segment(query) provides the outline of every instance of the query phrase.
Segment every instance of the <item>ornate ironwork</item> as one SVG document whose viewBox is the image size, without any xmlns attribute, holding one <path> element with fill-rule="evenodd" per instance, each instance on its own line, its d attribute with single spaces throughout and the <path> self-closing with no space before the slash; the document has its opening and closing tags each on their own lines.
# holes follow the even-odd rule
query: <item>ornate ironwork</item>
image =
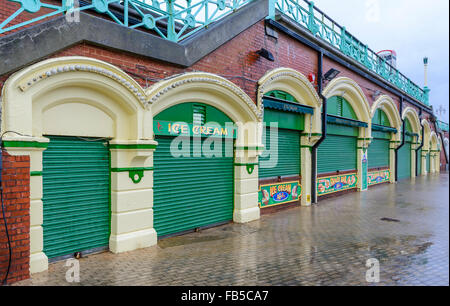
<svg viewBox="0 0 450 306">
<path fill-rule="evenodd" d="M 75 0 L 62 0 L 60 5 L 44 3 L 45 0 L 6 0 L 20 4 L 19 8 L 7 18 L 0 22 L 0 34 L 12 31 L 58 14 L 64 14 L 87 10 L 107 15 L 118 24 L 131 28 L 140 28 L 153 31 L 163 38 L 176 42 L 180 41 L 207 27 L 212 23 L 232 13 L 238 9 L 254 0 L 98 0 L 82 1 L 80 5 L 75 5 Z M 324 13 L 315 7 L 313 1 L 301 0 L 268 0 L 269 6 L 269 17 L 274 19 L 277 10 L 308 30 L 315 36 L 327 42 L 339 50 L 344 54 L 354 59 L 404 92 L 425 104 L 429 106 L 429 89 L 426 87 L 422 89 L 379 56 L 366 45 L 347 32 L 345 27 L 339 25 Z M 32 18 L 24 20 L 23 14 Z"/>
</svg>

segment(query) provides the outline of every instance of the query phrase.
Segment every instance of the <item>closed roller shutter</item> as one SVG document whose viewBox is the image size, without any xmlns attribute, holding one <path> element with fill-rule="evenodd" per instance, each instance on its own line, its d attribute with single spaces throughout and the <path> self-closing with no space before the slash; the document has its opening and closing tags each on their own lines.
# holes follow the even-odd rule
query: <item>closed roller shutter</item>
<svg viewBox="0 0 450 306">
<path fill-rule="evenodd" d="M 173 137 L 157 136 L 158 146 L 154 154 L 154 227 L 159 237 L 182 232 L 210 225 L 231 221 L 233 217 L 233 191 L 234 159 L 231 151 L 231 157 L 225 157 L 226 145 L 222 145 L 223 157 L 207 158 L 203 156 L 194 158 L 191 149 L 191 157 L 184 157 L 176 158 L 171 155 L 170 146 Z"/>
<path fill-rule="evenodd" d="M 382 139 L 374 138 L 371 143 L 368 149 L 368 164 L 369 168 L 374 168 L 389 167 L 389 149 L 390 141 L 386 139 Z"/>
<path fill-rule="evenodd" d="M 266 150 L 260 158 L 259 178 L 271 178 L 281 176 L 281 177 L 292 176 L 300 176 L 300 133 L 299 131 L 283 129 L 278 129 L 278 154 L 276 166 L 271 168 L 262 168 L 262 166 L 270 160 L 274 160 L 273 156 L 270 156 L 266 153 L 270 152 L 270 154 L 276 153 L 271 151 L 270 128 L 268 127 L 263 134 L 263 137 L 266 141 Z"/>
<path fill-rule="evenodd" d="M 398 152 L 398 179 L 403 179 L 410 178 L 411 176 L 411 152 L 412 146 L 410 142 L 407 142 L 402 146 Z"/>
<path fill-rule="evenodd" d="M 339 171 L 352 170 L 357 170 L 357 137 L 334 135 L 327 135 L 326 139 L 322 143 L 319 147 L 317 155 L 318 165 L 317 164 L 319 174 Z"/>
<path fill-rule="evenodd" d="M 92 140 L 88 141 L 72 137 L 50 137 L 49 147 L 43 152 L 43 211 L 44 253 L 50 258 L 71 254 L 78 251 L 83 251 L 108 246 L 110 233 L 110 156 L 108 146 L 104 141 Z"/>
</svg>

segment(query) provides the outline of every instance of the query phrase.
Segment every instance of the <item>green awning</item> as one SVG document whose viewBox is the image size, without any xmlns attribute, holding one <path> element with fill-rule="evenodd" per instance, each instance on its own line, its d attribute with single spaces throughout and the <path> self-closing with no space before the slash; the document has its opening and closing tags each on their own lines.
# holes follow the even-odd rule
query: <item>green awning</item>
<svg viewBox="0 0 450 306">
<path fill-rule="evenodd" d="M 315 110 L 311 107 L 291 102 L 286 101 L 272 97 L 264 96 L 263 99 L 263 103 L 265 108 L 273 109 L 282 111 L 289 112 L 304 114 L 309 114 L 313 115 Z"/>
<path fill-rule="evenodd" d="M 348 126 L 355 127 L 368 127 L 368 125 L 367 123 L 351 119 L 335 116 L 331 115 L 327 115 L 327 122 L 329 123 L 333 123 L 335 124 Z"/>
<path fill-rule="evenodd" d="M 372 124 L 372 130 L 375 131 L 388 132 L 396 134 L 398 133 L 398 130 L 395 128 L 379 125 L 376 124 Z"/>
</svg>

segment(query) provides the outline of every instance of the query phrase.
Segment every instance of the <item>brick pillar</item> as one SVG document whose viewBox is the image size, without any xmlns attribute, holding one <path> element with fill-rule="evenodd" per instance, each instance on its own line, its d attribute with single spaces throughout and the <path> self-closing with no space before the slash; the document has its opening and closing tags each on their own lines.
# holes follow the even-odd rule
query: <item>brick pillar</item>
<svg viewBox="0 0 450 306">
<path fill-rule="evenodd" d="M 5 215 L 7 222 L 11 245 L 12 253 L 12 259 L 7 283 L 10 284 L 17 281 L 29 278 L 30 238 L 30 156 L 11 156 L 7 153 L 2 151 L 2 170 L 3 204 L 5 208 Z M 3 281 L 7 271 L 9 256 L 9 252 L 1 205 L 0 207 L 0 281 Z"/>
</svg>

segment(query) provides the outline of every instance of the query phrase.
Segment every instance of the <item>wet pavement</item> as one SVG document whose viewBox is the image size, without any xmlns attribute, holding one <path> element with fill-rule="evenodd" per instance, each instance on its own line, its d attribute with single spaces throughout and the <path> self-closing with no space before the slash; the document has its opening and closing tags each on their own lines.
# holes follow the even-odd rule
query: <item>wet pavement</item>
<svg viewBox="0 0 450 306">
<path fill-rule="evenodd" d="M 382 185 L 374 187 L 367 192 L 348 194 L 337 198 L 325 200 L 310 208 L 295 208 L 269 215 L 262 216 L 261 220 L 242 225 L 232 224 L 159 241 L 158 246 L 120 254 L 103 253 L 89 256 L 80 260 L 80 283 L 74 285 L 362 285 L 449 285 L 449 174 L 442 174 L 403 181 L 395 185 Z M 50 263 L 49 271 L 32 275 L 31 279 L 17 283 L 15 285 L 73 285 L 65 280 L 66 271 L 65 262 Z M 380 283 L 370 283 L 366 282 L 366 261 L 372 258 L 378 259 L 380 266 Z"/>
</svg>

